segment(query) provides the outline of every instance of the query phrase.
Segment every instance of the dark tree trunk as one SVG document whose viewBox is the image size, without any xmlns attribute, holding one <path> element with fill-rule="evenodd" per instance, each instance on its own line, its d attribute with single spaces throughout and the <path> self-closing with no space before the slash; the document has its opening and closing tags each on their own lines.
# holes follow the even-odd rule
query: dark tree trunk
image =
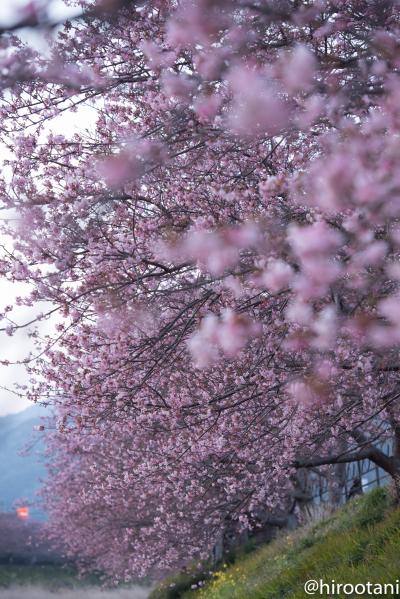
<svg viewBox="0 0 400 599">
<path fill-rule="evenodd" d="M 325 465 L 336 465 L 365 460 L 368 459 L 389 474 L 392 479 L 396 497 L 400 503 L 400 435 L 395 437 L 394 450 L 394 454 L 390 457 L 371 443 L 360 433 L 352 435 L 364 448 L 357 451 L 345 452 L 340 454 L 325 456 L 314 456 L 309 458 L 299 459 L 294 462 L 293 466 L 297 468 L 313 468 Z"/>
</svg>

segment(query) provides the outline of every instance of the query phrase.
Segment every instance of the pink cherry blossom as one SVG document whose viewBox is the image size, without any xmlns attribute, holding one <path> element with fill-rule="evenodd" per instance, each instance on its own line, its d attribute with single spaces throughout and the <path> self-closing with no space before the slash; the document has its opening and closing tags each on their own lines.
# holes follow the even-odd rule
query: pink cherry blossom
<svg viewBox="0 0 400 599">
<path fill-rule="evenodd" d="M 114 582 L 148 574 L 154 578 L 192 561 L 208 558 L 213 545 L 246 529 L 257 530 L 263 518 L 291 512 L 298 485 L 316 467 L 334 479 L 334 464 L 368 457 L 391 477 L 399 495 L 400 448 L 394 445 L 393 458 L 382 453 L 380 444 L 399 433 L 400 421 L 398 358 L 400 343 L 399 306 L 400 206 L 400 110 L 398 2 L 367 0 L 324 2 L 245 2 L 222 0 L 150 0 L 140 3 L 83 0 L 78 3 L 85 16 L 57 28 L 46 56 L 20 42 L 17 28 L 49 24 L 46 10 L 31 2 L 1 42 L 0 61 L 2 144 L 8 150 L 0 181 L 1 208 L 10 219 L 0 225 L 10 244 L 1 250 L 0 275 L 9 283 L 18 283 L 14 312 L 3 301 L 0 325 L 4 336 L 28 330 L 36 350 L 24 360 L 31 383 L 16 391 L 52 407 L 46 430 L 49 477 L 41 492 L 49 513 L 46 534 L 68 557 L 79 560 L 82 571 L 95 570 Z M 33 323 L 19 320 L 20 307 L 39 312 Z M 51 330 L 44 335 L 37 325 L 45 320 Z"/>
<path fill-rule="evenodd" d="M 291 92 L 295 92 L 309 89 L 313 81 L 314 75 L 317 69 L 318 64 L 313 52 L 303 45 L 297 45 L 289 54 L 283 62 L 282 69 L 282 75 L 285 86 L 286 89 Z"/>
<path fill-rule="evenodd" d="M 292 267 L 288 264 L 280 260 L 276 260 L 269 263 L 261 278 L 262 283 L 270 290 L 275 293 L 280 291 L 288 286 L 292 279 L 294 274 Z"/>
</svg>

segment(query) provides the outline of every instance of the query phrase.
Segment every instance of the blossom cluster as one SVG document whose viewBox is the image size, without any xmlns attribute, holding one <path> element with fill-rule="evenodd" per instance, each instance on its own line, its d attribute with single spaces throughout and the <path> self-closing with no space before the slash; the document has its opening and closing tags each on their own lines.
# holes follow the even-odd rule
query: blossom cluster
<svg viewBox="0 0 400 599">
<path fill-rule="evenodd" d="M 376 456 L 375 442 L 400 431 L 399 394 L 400 168 L 400 86 L 399 5 L 393 0 L 309 0 L 288 2 L 225 0 L 149 0 L 145 3 L 80 1 L 86 17 L 66 23 L 52 43 L 50 57 L 40 56 L 11 35 L 1 38 L 2 84 L 9 89 L 1 106 L 2 136 L 10 151 L 0 183 L 2 206 L 17 215 L 18 224 L 4 224 L 3 231 L 14 238 L 14 248 L 1 256 L 0 273 L 9 280 L 29 283 L 32 292 L 17 302 L 28 306 L 45 301 L 57 320 L 56 334 L 37 338 L 37 359 L 29 361 L 31 399 L 52 403 L 58 418 L 49 437 L 50 478 L 43 491 L 50 515 L 48 535 L 84 564 L 120 580 L 148 572 L 156 574 L 206 553 L 228 529 L 257 528 L 277 507 L 289 510 L 301 480 L 296 473 L 300 464 L 342 462 L 347 453 Z M 96 121 L 83 133 L 51 132 L 59 117 L 76 114 L 83 104 L 95 107 Z M 379 453 L 380 464 L 398 481 L 399 456 L 387 461 Z M 2 309 L 4 332 L 11 334 L 20 326 Z"/>
</svg>

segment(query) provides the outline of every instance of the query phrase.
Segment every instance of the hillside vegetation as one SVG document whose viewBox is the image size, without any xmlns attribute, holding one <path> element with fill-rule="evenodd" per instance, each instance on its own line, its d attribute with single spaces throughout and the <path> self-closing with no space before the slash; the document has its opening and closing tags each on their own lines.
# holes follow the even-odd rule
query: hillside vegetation
<svg viewBox="0 0 400 599">
<path fill-rule="evenodd" d="M 395 506 L 385 489 L 377 489 L 362 497 L 356 498 L 332 515 L 317 523 L 300 529 L 259 548 L 246 555 L 238 555 L 233 565 L 222 564 L 220 569 L 210 575 L 206 570 L 193 569 L 165 580 L 153 592 L 150 599 L 267 599 L 272 598 L 305 599 L 304 583 L 311 579 L 355 584 L 368 582 L 384 584 L 393 583 L 399 578 L 400 532 L 400 506 Z"/>
</svg>

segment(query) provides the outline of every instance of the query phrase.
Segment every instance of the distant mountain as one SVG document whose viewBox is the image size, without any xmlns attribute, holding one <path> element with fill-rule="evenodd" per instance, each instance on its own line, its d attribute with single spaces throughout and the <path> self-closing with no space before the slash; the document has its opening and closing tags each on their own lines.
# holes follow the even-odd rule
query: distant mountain
<svg viewBox="0 0 400 599">
<path fill-rule="evenodd" d="M 45 479 L 46 473 L 41 454 L 44 448 L 43 434 L 34 430 L 35 426 L 41 424 L 41 416 L 48 414 L 47 409 L 34 405 L 19 413 L 0 417 L 0 512 L 11 511 L 16 500 L 23 499 L 29 504 L 37 501 L 36 492 L 40 486 L 40 479 Z M 42 519 L 45 514 L 36 508 L 31 508 L 31 517 Z M 28 447 L 29 449 L 28 455 L 21 455 L 21 451 Z"/>
</svg>

